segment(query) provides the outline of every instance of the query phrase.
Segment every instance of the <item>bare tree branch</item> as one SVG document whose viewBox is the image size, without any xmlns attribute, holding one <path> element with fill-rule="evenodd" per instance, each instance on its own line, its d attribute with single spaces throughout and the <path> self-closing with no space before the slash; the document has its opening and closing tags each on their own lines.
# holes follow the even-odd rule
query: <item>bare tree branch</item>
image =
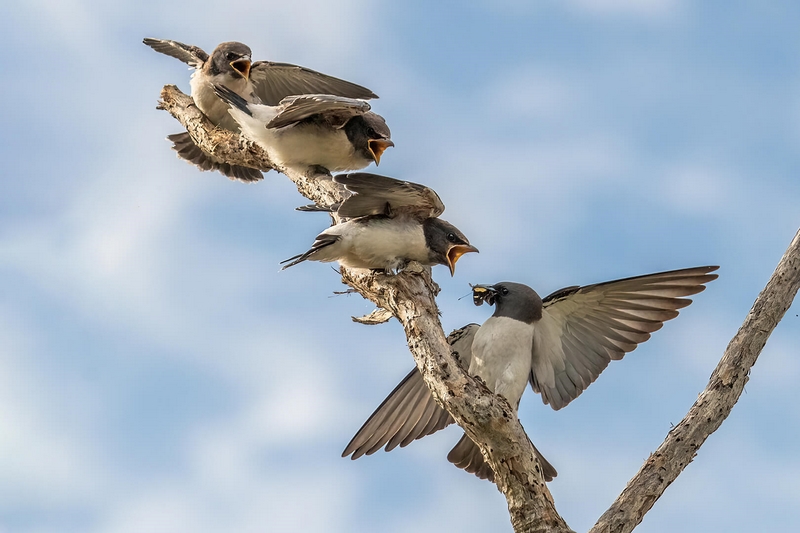
<svg viewBox="0 0 800 533">
<path fill-rule="evenodd" d="M 496 486 L 506 497 L 512 524 L 517 533 L 552 532 L 571 532 L 557 512 L 543 478 L 531 444 L 511 407 L 505 399 L 490 392 L 482 382 L 468 375 L 452 355 L 440 322 L 435 297 L 440 289 L 432 279 L 430 267 L 409 268 L 395 276 L 342 268 L 342 279 L 366 298 L 392 313 L 404 327 L 410 351 L 428 386 L 436 399 L 478 445 L 495 473 Z M 159 108 L 167 111 L 185 127 L 197 145 L 220 160 L 264 170 L 274 168 L 288 176 L 296 185 L 300 193 L 318 204 L 327 205 L 342 200 L 342 187 L 325 177 L 305 175 L 292 170 L 275 166 L 262 149 L 235 134 L 214 127 L 196 107 L 190 97 L 182 93 L 173 85 L 163 87 Z"/>
<path fill-rule="evenodd" d="M 634 529 L 666 489 L 692 460 L 703 443 L 725 420 L 738 400 L 749 377 L 749 373 L 772 332 L 791 305 L 800 285 L 800 231 L 798 231 L 763 291 L 759 295 L 741 327 L 729 344 L 722 358 L 711 376 L 707 386 L 681 422 L 670 431 L 664 442 L 647 460 L 614 503 L 601 517 L 589 533 L 628 533 Z"/>
</svg>

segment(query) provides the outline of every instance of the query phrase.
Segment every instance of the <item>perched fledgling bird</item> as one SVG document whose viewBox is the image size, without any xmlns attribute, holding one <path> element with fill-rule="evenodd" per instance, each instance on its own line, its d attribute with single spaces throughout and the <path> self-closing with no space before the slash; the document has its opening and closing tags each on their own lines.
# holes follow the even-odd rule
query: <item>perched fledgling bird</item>
<svg viewBox="0 0 800 533">
<path fill-rule="evenodd" d="M 412 260 L 428 266 L 439 264 L 447 265 L 453 276 L 456 263 L 463 254 L 478 251 L 455 226 L 437 217 L 446 209 L 435 191 L 422 185 L 367 173 L 352 173 L 334 176 L 334 181 L 343 185 L 354 194 L 343 201 L 340 205 L 317 210 L 335 210 L 340 217 L 350 219 L 327 229 L 318 235 L 310 250 L 286 260 L 283 270 L 306 260 L 328 262 L 337 261 L 344 267 L 378 269 L 388 272 L 399 270 Z"/>
<path fill-rule="evenodd" d="M 479 376 L 493 392 L 506 398 L 516 411 L 527 383 L 555 410 L 561 409 L 577 397 L 593 382 L 612 360 L 618 360 L 646 340 L 668 320 L 675 318 L 692 300 L 683 297 L 703 292 L 705 284 L 717 278 L 717 266 L 705 266 L 646 275 L 580 287 L 574 286 L 559 290 L 542 299 L 529 286 L 510 282 L 473 286 L 473 301 L 478 306 L 485 302 L 496 307 L 494 313 L 482 326 L 471 324 L 453 332 L 448 339 L 459 360 L 471 375 Z M 448 413 L 436 404 L 416 367 L 380 405 L 345 448 L 343 457 L 351 455 L 353 459 L 374 453 L 385 445 L 386 452 L 433 433 L 454 422 Z M 477 446 L 464 434 L 448 455 L 448 461 L 483 479 L 493 481 L 494 475 Z M 536 450 L 544 478 L 549 482 L 558 473 Z"/>
<path fill-rule="evenodd" d="M 228 112 L 229 107 L 216 96 L 213 88 L 214 84 L 224 85 L 249 102 L 277 105 L 286 96 L 304 94 L 324 94 L 361 99 L 378 98 L 372 91 L 359 85 L 292 64 L 263 61 L 252 62 L 250 47 L 240 42 L 224 42 L 217 46 L 210 56 L 200 48 L 175 41 L 149 38 L 144 38 L 143 43 L 159 52 L 181 60 L 195 69 L 190 80 L 191 95 L 199 109 L 217 126 L 236 132 L 240 129 Z M 256 169 L 224 163 L 207 154 L 195 145 L 188 132 L 168 136 L 179 156 L 204 170 L 216 170 L 231 178 L 247 181 L 255 181 L 262 178 L 261 172 Z"/>
<path fill-rule="evenodd" d="M 219 98 L 230 106 L 230 114 L 238 124 L 243 135 L 266 150 L 273 163 L 305 172 L 310 168 L 322 169 L 324 174 L 362 169 L 374 161 L 377 166 L 385 149 L 395 144 L 390 140 L 390 130 L 381 116 L 370 111 L 370 104 L 363 100 L 323 94 L 288 96 L 275 106 L 249 102 L 225 86 L 215 85 L 215 91 Z"/>
</svg>

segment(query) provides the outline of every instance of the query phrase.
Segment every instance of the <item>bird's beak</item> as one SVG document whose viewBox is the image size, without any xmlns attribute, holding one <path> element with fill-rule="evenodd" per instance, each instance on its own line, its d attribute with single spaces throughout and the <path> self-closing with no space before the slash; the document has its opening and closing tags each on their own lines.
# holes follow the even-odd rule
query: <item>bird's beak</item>
<svg viewBox="0 0 800 533">
<path fill-rule="evenodd" d="M 245 79 L 249 79 L 250 70 L 251 66 L 251 62 L 248 57 L 244 57 L 230 63 L 231 67 L 237 72 L 242 75 Z"/>
<path fill-rule="evenodd" d="M 447 253 L 447 259 L 449 268 L 452 276 L 454 275 L 456 263 L 460 257 L 466 253 L 473 252 L 480 252 L 477 248 L 471 245 L 455 245 L 449 249 Z"/>
<path fill-rule="evenodd" d="M 473 297 L 473 301 L 476 306 L 481 306 L 484 302 L 484 301 L 490 305 L 494 305 L 494 298 L 496 293 L 495 289 L 491 286 L 481 285 L 472 285 Z"/>
<path fill-rule="evenodd" d="M 371 153 L 376 164 L 376 166 L 379 165 L 381 157 L 384 151 L 389 147 L 393 147 L 394 143 L 388 139 L 373 139 L 368 142 L 368 146 Z"/>
</svg>

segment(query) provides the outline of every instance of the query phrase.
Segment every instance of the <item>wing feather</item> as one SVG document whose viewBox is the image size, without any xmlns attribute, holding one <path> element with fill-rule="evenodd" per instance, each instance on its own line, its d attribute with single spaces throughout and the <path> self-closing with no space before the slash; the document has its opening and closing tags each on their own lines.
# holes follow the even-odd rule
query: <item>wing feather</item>
<svg viewBox="0 0 800 533">
<path fill-rule="evenodd" d="M 149 38 L 144 38 L 142 42 L 156 51 L 180 60 L 196 69 L 200 69 L 210 56 L 199 47 L 178 42 L 178 41 Z"/>
<path fill-rule="evenodd" d="M 370 110 L 370 104 L 362 100 L 324 94 L 312 94 L 308 95 L 290 96 L 283 99 L 280 103 L 282 110 L 267 124 L 267 128 L 279 128 L 296 123 L 315 115 L 323 115 L 327 121 L 336 127 L 342 127 L 352 117 L 366 113 Z"/>
<path fill-rule="evenodd" d="M 441 200 L 435 191 L 423 185 L 369 173 L 359 172 L 357 173 L 341 174 L 334 177 L 334 181 L 344 185 L 346 189 L 356 194 L 347 198 L 337 210 L 340 216 L 349 218 L 372 215 L 388 214 L 387 209 L 393 213 L 402 212 L 409 212 L 420 219 L 437 217 L 443 213 L 445 208 Z"/>
<path fill-rule="evenodd" d="M 692 303 L 686 297 L 703 291 L 707 283 L 717 278 L 717 266 L 705 266 L 641 276 L 581 287 L 572 287 L 558 291 L 543 299 L 543 317 L 535 326 L 530 381 L 533 390 L 542 394 L 543 402 L 557 410 L 565 406 L 583 392 L 607 366 L 611 360 L 617 360 L 650 338 L 650 334 L 662 327 L 664 322 L 678 316 L 679 310 Z"/>
<path fill-rule="evenodd" d="M 370 455 L 385 446 L 387 452 L 399 445 L 403 447 L 415 440 L 431 434 L 453 423 L 452 417 L 437 405 L 418 370 L 414 368 L 380 405 L 359 430 L 344 450 L 342 457 L 352 455 L 353 460 L 365 455 Z M 476 324 L 470 324 L 453 332 L 447 337 L 453 351 L 457 353 L 461 364 L 468 368 L 472 356 L 471 346 L 475 333 L 480 327 Z"/>
<path fill-rule="evenodd" d="M 250 78 L 254 85 L 255 91 L 264 104 L 275 106 L 287 96 L 306 94 L 325 94 L 360 99 L 372 99 L 378 97 L 372 91 L 362 86 L 300 66 L 284 63 L 265 61 L 257 61 L 252 64 Z"/>
</svg>

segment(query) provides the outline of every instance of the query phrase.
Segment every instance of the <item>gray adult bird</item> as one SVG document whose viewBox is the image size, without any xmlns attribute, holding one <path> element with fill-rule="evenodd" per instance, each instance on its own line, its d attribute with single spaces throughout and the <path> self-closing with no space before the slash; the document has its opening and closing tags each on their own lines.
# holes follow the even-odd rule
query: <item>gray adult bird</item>
<svg viewBox="0 0 800 533">
<path fill-rule="evenodd" d="M 419 184 L 367 173 L 352 173 L 334 176 L 334 181 L 343 185 L 353 194 L 340 204 L 318 210 L 335 210 L 340 217 L 349 219 L 330 227 L 318 235 L 312 247 L 306 252 L 286 260 L 284 269 L 306 260 L 327 262 L 336 261 L 349 268 L 365 268 L 392 272 L 402 268 L 413 260 L 427 266 L 446 264 L 453 276 L 456 263 L 463 254 L 478 251 L 455 226 L 438 218 L 446 208 L 434 190 Z"/>
<path fill-rule="evenodd" d="M 385 149 L 394 145 L 390 138 L 390 130 L 381 116 L 370 111 L 370 104 L 363 100 L 323 94 L 288 96 L 275 106 L 249 102 L 225 86 L 215 85 L 215 91 L 220 99 L 230 106 L 229 112 L 241 129 L 242 135 L 260 145 L 268 154 L 274 164 L 307 173 L 309 169 L 325 173 L 359 170 L 374 162 L 377 166 Z"/>
<path fill-rule="evenodd" d="M 210 56 L 200 48 L 171 40 L 144 38 L 143 43 L 159 52 L 181 60 L 195 69 L 190 81 L 191 95 L 199 109 L 217 126 L 236 132 L 240 129 L 228 112 L 229 107 L 216 96 L 213 88 L 215 84 L 224 85 L 248 101 L 272 105 L 276 105 L 287 96 L 303 94 L 326 94 L 361 99 L 378 98 L 375 94 L 365 87 L 296 65 L 266 61 L 252 62 L 250 47 L 240 42 L 224 42 L 217 46 Z M 195 145 L 188 132 L 168 136 L 178 156 L 196 165 L 202 170 L 216 170 L 231 178 L 247 181 L 255 181 L 263 178 L 259 170 L 225 163 L 204 152 Z"/>
<path fill-rule="evenodd" d="M 452 333 L 448 339 L 460 362 L 472 375 L 479 376 L 493 392 L 506 398 L 516 411 L 527 383 L 555 410 L 561 409 L 581 394 L 613 360 L 618 360 L 646 340 L 668 320 L 675 318 L 692 300 L 683 297 L 703 292 L 705 284 L 717 278 L 717 266 L 706 266 L 646 275 L 580 287 L 574 286 L 559 290 L 542 299 L 529 286 L 510 282 L 473 286 L 473 298 L 476 305 L 487 303 L 495 306 L 494 314 L 480 326 L 472 324 Z M 374 453 L 385 445 L 387 451 L 433 433 L 454 422 L 450 415 L 436 404 L 416 367 L 374 412 L 345 448 L 343 456 L 352 455 L 353 459 Z M 493 481 L 494 473 L 485 462 L 479 448 L 464 434 L 448 456 L 450 462 L 481 478 Z M 547 482 L 557 475 L 556 470 L 535 449 Z"/>
</svg>

